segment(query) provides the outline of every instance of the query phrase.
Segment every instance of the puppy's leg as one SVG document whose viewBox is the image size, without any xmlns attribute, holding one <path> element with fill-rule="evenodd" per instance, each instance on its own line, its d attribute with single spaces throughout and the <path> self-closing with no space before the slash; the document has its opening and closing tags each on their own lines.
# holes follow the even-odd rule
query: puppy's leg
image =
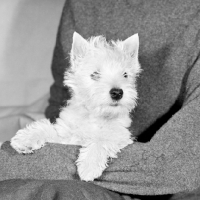
<svg viewBox="0 0 200 200">
<path fill-rule="evenodd" d="M 22 153 L 32 153 L 34 149 L 35 150 L 39 149 L 44 146 L 46 142 L 59 142 L 58 139 L 57 133 L 53 126 L 48 119 L 43 119 L 32 123 L 25 128 L 18 131 L 15 136 L 11 139 L 11 145 L 17 152 Z"/>
<path fill-rule="evenodd" d="M 78 160 L 76 161 L 78 169 L 78 173 L 80 177 L 81 180 L 88 181 L 92 181 L 96 178 L 97 178 L 101 175 L 103 171 L 107 166 L 107 161 L 109 156 L 108 149 L 106 146 L 101 143 L 93 142 L 90 143 L 84 146 L 84 147 L 80 149 L 80 152 Z M 113 157 L 117 156 L 113 154 Z"/>
</svg>

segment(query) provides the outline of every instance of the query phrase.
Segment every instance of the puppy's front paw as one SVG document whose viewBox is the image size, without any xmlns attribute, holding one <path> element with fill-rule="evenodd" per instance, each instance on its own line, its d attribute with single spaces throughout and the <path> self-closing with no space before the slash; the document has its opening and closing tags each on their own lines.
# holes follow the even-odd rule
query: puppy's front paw
<svg viewBox="0 0 200 200">
<path fill-rule="evenodd" d="M 39 138 L 37 134 L 35 136 L 32 132 L 31 134 L 27 129 L 21 129 L 23 130 L 19 130 L 15 136 L 11 139 L 11 146 L 19 153 L 25 153 L 23 154 L 33 153 L 33 151 L 39 149 L 44 146 L 45 142 Z"/>
<path fill-rule="evenodd" d="M 80 177 L 81 180 L 88 181 L 92 181 L 97 178 L 101 176 L 103 171 L 101 167 L 102 166 L 99 166 L 94 163 L 90 163 L 86 161 L 83 162 L 78 165 L 78 173 Z"/>
<path fill-rule="evenodd" d="M 108 156 L 105 146 L 100 143 L 91 143 L 85 147 L 81 148 L 78 160 L 76 161 L 78 169 L 78 173 L 80 177 L 81 180 L 88 181 L 92 181 L 97 178 L 101 176 L 103 171 L 107 166 L 107 162 Z"/>
</svg>

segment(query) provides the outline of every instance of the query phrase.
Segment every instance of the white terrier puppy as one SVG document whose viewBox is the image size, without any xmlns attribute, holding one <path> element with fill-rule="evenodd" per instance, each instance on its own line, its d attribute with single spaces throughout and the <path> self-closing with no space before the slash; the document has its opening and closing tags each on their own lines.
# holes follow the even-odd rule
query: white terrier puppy
<svg viewBox="0 0 200 200">
<path fill-rule="evenodd" d="M 79 175 L 81 180 L 92 181 L 101 175 L 103 171 L 107 166 L 108 158 L 116 158 L 119 151 L 128 145 L 133 143 L 133 139 L 128 129 L 131 123 L 129 115 L 130 111 L 136 106 L 137 93 L 136 88 L 136 78 L 141 70 L 138 60 L 139 39 L 137 34 L 134 35 L 123 41 L 111 41 L 109 44 L 103 36 L 92 37 L 88 40 L 86 40 L 76 32 L 73 35 L 73 41 L 70 56 L 71 65 L 70 69 L 66 71 L 64 78 L 64 85 L 70 87 L 72 98 L 67 102 L 67 106 L 62 108 L 59 117 L 53 125 L 49 120 L 45 119 L 32 123 L 24 129 L 18 131 L 15 136 L 11 139 L 11 146 L 20 153 L 31 153 L 35 150 L 39 149 L 47 143 L 58 143 L 72 145 L 81 145 L 80 153 L 76 163 Z"/>
</svg>

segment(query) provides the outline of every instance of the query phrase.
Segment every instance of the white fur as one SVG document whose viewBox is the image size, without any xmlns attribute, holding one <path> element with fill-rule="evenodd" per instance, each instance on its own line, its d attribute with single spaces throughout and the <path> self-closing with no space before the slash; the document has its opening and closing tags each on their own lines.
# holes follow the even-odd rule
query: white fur
<svg viewBox="0 0 200 200">
<path fill-rule="evenodd" d="M 16 135 L 11 140 L 11 146 L 20 153 L 31 153 L 35 150 L 39 149 L 44 146 L 46 142 L 55 143 L 81 145 L 80 153 L 76 162 L 81 180 L 91 181 L 100 176 L 107 165 L 108 158 L 116 158 L 119 151 L 128 145 L 133 143 L 130 133 L 127 128 L 131 125 L 131 120 L 128 113 L 136 106 L 137 95 L 135 83 L 137 76 L 141 70 L 138 60 L 139 39 L 137 33 L 124 41 L 119 41 L 107 43 L 104 37 L 100 36 L 91 38 L 87 41 L 75 32 L 73 36 L 72 50 L 70 55 L 71 67 L 65 74 L 64 85 L 68 86 L 71 90 L 72 96 L 67 106 L 63 107 L 55 124 L 51 124 L 48 119 L 37 121 L 28 126 L 24 129 L 18 131 Z M 114 101 L 111 97 L 110 91 L 113 88 L 119 88 L 123 90 L 123 98 Z"/>
</svg>

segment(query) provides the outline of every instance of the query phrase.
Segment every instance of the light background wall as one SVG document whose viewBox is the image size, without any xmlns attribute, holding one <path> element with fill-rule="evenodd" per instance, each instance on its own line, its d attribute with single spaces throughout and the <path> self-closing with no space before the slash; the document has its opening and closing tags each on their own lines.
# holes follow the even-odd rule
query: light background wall
<svg viewBox="0 0 200 200">
<path fill-rule="evenodd" d="M 53 51 L 55 43 L 57 30 L 63 6 L 65 0 L 0 0 L 0 142 L 10 139 L 17 130 L 33 119 L 41 118 L 48 103 L 49 93 L 49 88 L 53 81 L 50 68 L 51 64 Z"/>
</svg>

